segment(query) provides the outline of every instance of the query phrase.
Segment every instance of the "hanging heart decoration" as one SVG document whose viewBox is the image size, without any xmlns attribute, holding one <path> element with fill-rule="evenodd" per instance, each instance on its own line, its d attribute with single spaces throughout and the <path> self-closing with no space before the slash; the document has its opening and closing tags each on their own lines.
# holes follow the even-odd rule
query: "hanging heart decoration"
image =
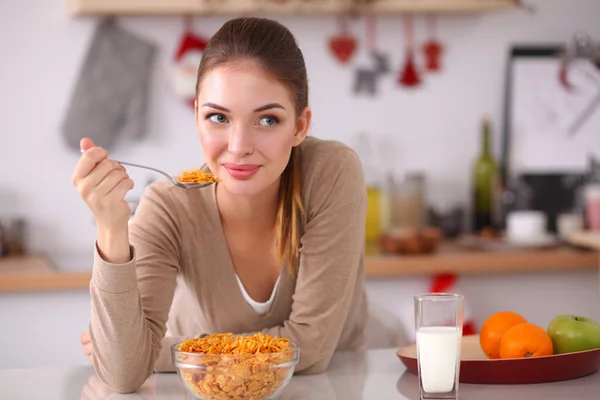
<svg viewBox="0 0 600 400">
<path fill-rule="evenodd" d="M 334 36 L 329 39 L 329 47 L 334 57 L 343 64 L 345 64 L 349 62 L 355 53 L 357 48 L 357 39 L 350 33 L 348 25 L 348 20 L 346 17 L 342 17 L 339 22 L 340 26 L 340 33 Z"/>
</svg>

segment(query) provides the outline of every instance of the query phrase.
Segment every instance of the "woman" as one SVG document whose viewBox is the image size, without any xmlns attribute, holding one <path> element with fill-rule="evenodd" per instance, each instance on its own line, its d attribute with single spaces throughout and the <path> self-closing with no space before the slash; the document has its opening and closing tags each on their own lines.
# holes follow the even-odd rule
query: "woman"
<svg viewBox="0 0 600 400">
<path fill-rule="evenodd" d="M 173 371 L 169 346 L 187 338 L 218 332 L 250 333 L 259 331 L 297 341 L 302 349 L 296 372 L 315 373 L 324 372 L 335 349 L 357 350 L 363 346 L 366 305 L 364 286 L 364 228 L 367 204 L 362 168 L 356 154 L 342 143 L 306 137 L 311 119 L 305 62 L 292 34 L 280 24 L 269 19 L 241 18 L 228 21 L 211 39 L 199 66 L 197 83 L 196 122 L 206 161 L 204 170 L 213 172 L 222 182 L 200 189 L 180 189 L 164 179 L 147 187 L 131 224 L 127 224 L 130 210 L 123 197 L 134 185 L 124 169 L 87 138 L 80 143 L 84 152 L 74 172 L 73 182 L 97 220 L 97 238 L 91 286 L 92 307 L 89 333 L 82 336 L 84 351 L 90 358 L 100 379 L 119 392 L 136 391 L 153 371 Z"/>
</svg>

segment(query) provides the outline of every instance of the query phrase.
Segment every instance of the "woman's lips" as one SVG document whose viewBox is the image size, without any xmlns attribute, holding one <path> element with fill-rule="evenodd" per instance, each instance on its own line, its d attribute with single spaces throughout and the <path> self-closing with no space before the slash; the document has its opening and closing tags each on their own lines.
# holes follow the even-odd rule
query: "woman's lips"
<svg viewBox="0 0 600 400">
<path fill-rule="evenodd" d="M 254 175 L 259 169 L 261 165 L 242 164 L 224 163 L 223 166 L 227 171 L 232 178 L 241 180 L 248 179 Z"/>
</svg>

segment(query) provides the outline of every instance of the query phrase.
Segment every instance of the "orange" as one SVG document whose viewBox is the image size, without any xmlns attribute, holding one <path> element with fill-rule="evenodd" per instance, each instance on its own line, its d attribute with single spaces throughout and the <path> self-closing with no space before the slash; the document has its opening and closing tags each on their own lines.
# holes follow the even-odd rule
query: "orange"
<svg viewBox="0 0 600 400">
<path fill-rule="evenodd" d="M 514 326 L 505 332 L 500 343 L 500 358 L 520 358 L 546 356 L 553 354 L 553 345 L 550 337 L 544 329 L 537 325 L 530 323 L 523 323 Z"/>
<path fill-rule="evenodd" d="M 527 321 L 523 316 L 517 313 L 509 311 L 501 311 L 492 315 L 485 321 L 480 330 L 480 346 L 489 359 L 496 359 L 500 358 L 499 350 L 501 337 L 506 331 L 517 324 L 526 323 Z"/>
</svg>

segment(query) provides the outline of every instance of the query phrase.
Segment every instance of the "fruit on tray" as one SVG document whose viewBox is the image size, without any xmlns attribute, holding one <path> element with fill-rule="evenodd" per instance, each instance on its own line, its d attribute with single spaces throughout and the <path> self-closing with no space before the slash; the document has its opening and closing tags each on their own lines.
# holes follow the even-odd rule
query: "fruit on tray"
<svg viewBox="0 0 600 400">
<path fill-rule="evenodd" d="M 480 332 L 480 344 L 482 349 L 489 359 L 500 359 L 500 342 L 502 337 L 507 330 L 518 324 L 524 323 L 528 322 L 523 316 L 515 312 L 509 311 L 500 311 L 488 317 L 482 326 Z"/>
<path fill-rule="evenodd" d="M 499 353 L 501 359 L 512 358 L 523 358 L 545 356 L 553 355 L 553 346 L 551 338 L 543 328 L 533 323 L 520 323 L 510 328 L 503 334 L 500 342 Z"/>
<path fill-rule="evenodd" d="M 592 319 L 577 315 L 562 314 L 555 317 L 545 329 L 538 325 L 531 323 L 522 315 L 513 311 L 498 311 L 487 318 L 481 328 L 479 338 L 481 348 L 489 359 L 524 358 L 576 352 L 596 349 L 600 349 L 600 323 Z"/>
<path fill-rule="evenodd" d="M 555 354 L 561 354 L 595 349 L 600 347 L 600 324 L 592 319 L 580 316 L 563 314 L 555 317 L 548 326 L 547 332 L 551 339 L 553 344 Z"/>
</svg>

